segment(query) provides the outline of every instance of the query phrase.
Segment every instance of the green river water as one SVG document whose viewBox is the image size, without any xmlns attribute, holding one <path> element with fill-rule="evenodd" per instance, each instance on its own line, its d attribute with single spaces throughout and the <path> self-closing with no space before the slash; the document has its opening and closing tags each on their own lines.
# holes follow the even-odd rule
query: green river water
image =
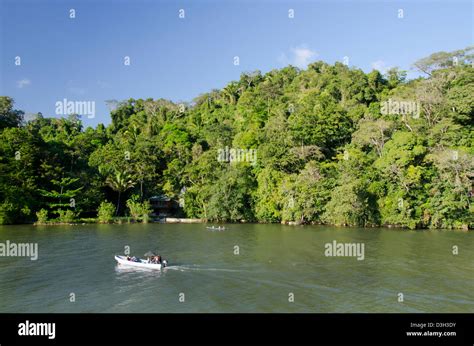
<svg viewBox="0 0 474 346">
<path fill-rule="evenodd" d="M 374 229 L 341 228 L 317 226 L 293 226 L 249 224 L 228 224 L 225 231 L 210 231 L 202 224 L 127 224 L 121 225 L 31 226 L 0 226 L 0 243 L 38 243 L 38 259 L 33 261 L 26 257 L 0 257 L 0 312 L 342 312 L 474 312 L 474 232 L 446 231 L 414 231 L 378 228 Z M 169 261 L 169 267 L 162 271 L 134 270 L 115 265 L 114 254 L 123 254 L 126 245 L 130 247 L 131 254 L 141 256 L 149 250 L 156 250 Z M 364 245 L 364 258 L 325 256 L 325 245 L 334 241 L 341 243 L 358 243 Z M 457 247 L 458 254 L 453 254 L 453 247 Z M 71 292 L 76 298 L 71 303 Z"/>
</svg>

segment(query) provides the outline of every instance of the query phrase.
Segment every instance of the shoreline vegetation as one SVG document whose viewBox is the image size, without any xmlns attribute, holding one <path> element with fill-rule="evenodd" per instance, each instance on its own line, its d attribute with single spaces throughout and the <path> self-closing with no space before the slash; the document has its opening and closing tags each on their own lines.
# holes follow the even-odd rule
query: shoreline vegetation
<svg viewBox="0 0 474 346">
<path fill-rule="evenodd" d="M 473 46 L 452 52 L 437 52 L 414 63 L 421 76 L 408 81 L 406 72 L 394 67 L 383 73 L 376 70 L 369 72 L 337 62 L 331 65 L 321 61 L 310 63 L 306 70 L 289 66 L 263 74 L 259 71 L 242 73 L 239 80 L 231 82 L 223 88 L 204 93 L 189 103 L 177 103 L 163 99 L 131 99 L 114 103 L 110 124 L 84 128 L 79 114 L 58 114 L 54 117 L 44 117 L 42 113 L 30 115 L 14 108 L 14 99 L 0 95 L 0 224 L 67 225 L 89 223 L 147 223 L 151 222 L 188 223 L 279 223 L 293 225 L 313 224 L 366 227 L 392 227 L 414 229 L 474 229 L 474 91 Z"/>
<path fill-rule="evenodd" d="M 49 221 L 45 223 L 34 222 L 32 225 L 37 226 L 73 226 L 91 224 L 127 224 L 140 223 L 128 217 L 119 217 L 121 218 L 116 218 L 110 222 L 104 223 L 94 219 L 81 219 L 71 223 Z M 211 224 L 215 225 L 224 224 L 241 224 L 245 223 L 252 224 L 268 224 L 268 222 L 248 222 L 246 221 L 218 223 L 220 222 L 212 222 L 202 219 L 176 218 L 169 218 L 168 217 L 161 219 L 154 219 L 145 223 L 174 224 Z M 313 223 L 303 223 L 291 221 L 281 221 L 280 224 L 292 226 L 305 226 L 314 225 L 334 227 L 355 227 L 350 225 L 330 225 L 312 222 Z M 407 228 L 399 225 L 365 225 L 364 228 L 388 228 L 405 229 Z M 456 230 L 469 231 L 468 227 L 455 228 Z"/>
<path fill-rule="evenodd" d="M 116 218 L 112 221 L 107 223 L 99 222 L 95 219 L 81 219 L 71 223 L 57 222 L 51 221 L 44 223 L 33 222 L 32 226 L 73 226 L 91 224 L 128 224 L 139 223 L 129 217 L 119 217 L 121 218 Z M 268 224 L 268 222 L 248 222 L 246 221 L 218 223 L 220 222 L 212 222 L 202 219 L 176 218 L 165 218 L 161 219 L 155 219 L 145 223 L 171 224 L 210 224 L 214 225 L 227 224 L 241 224 L 245 223 L 252 224 Z M 334 227 L 355 227 L 350 225 L 330 225 L 312 222 L 310 223 L 303 223 L 291 221 L 281 221 L 279 224 L 293 226 L 307 226 L 314 225 Z M 385 228 L 406 229 L 406 227 L 398 225 L 365 225 L 364 228 Z M 465 227 L 450 228 L 463 231 L 470 231 L 466 224 Z"/>
<path fill-rule="evenodd" d="M 154 219 L 150 218 L 147 222 L 142 222 L 135 220 L 130 217 L 125 216 L 123 217 L 115 217 L 111 220 L 107 222 L 102 222 L 95 218 L 84 218 L 78 219 L 73 222 L 47 221 L 31 223 L 36 226 L 46 226 L 69 225 L 99 224 L 120 224 L 143 223 L 145 224 L 150 223 L 165 223 L 172 224 L 183 223 L 188 224 L 203 223 L 207 223 L 209 222 L 203 219 L 189 218 L 182 218 L 166 217 Z"/>
</svg>

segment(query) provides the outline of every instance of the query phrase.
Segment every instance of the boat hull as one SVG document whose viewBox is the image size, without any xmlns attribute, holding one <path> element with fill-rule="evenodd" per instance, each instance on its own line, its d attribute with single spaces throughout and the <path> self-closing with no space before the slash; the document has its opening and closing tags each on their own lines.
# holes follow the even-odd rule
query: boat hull
<svg viewBox="0 0 474 346">
<path fill-rule="evenodd" d="M 119 265 L 124 265 L 130 267 L 144 268 L 156 270 L 160 270 L 163 266 L 160 264 L 141 262 L 136 262 L 127 260 L 125 256 L 121 256 L 115 255 L 115 259 Z"/>
</svg>

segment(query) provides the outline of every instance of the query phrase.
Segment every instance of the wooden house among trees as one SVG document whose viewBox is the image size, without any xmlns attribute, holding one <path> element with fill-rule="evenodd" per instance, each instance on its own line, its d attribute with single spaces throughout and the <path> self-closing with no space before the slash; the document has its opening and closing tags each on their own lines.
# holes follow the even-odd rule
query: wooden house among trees
<svg viewBox="0 0 474 346">
<path fill-rule="evenodd" d="M 149 201 L 154 215 L 163 217 L 175 214 L 178 210 L 179 206 L 178 202 L 172 199 L 166 195 L 156 195 L 149 198 Z"/>
</svg>

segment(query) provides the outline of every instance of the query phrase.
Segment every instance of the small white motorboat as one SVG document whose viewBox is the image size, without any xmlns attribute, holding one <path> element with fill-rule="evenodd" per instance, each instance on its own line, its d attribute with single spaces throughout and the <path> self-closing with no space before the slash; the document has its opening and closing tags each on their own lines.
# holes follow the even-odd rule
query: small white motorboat
<svg viewBox="0 0 474 346">
<path fill-rule="evenodd" d="M 125 266 L 144 268 L 160 270 L 163 266 L 163 268 L 167 266 L 167 261 L 162 259 L 162 263 L 152 263 L 148 260 L 137 258 L 133 259 L 135 260 L 129 259 L 128 260 L 126 256 L 115 255 L 115 259 L 119 265 L 127 265 Z"/>
</svg>

